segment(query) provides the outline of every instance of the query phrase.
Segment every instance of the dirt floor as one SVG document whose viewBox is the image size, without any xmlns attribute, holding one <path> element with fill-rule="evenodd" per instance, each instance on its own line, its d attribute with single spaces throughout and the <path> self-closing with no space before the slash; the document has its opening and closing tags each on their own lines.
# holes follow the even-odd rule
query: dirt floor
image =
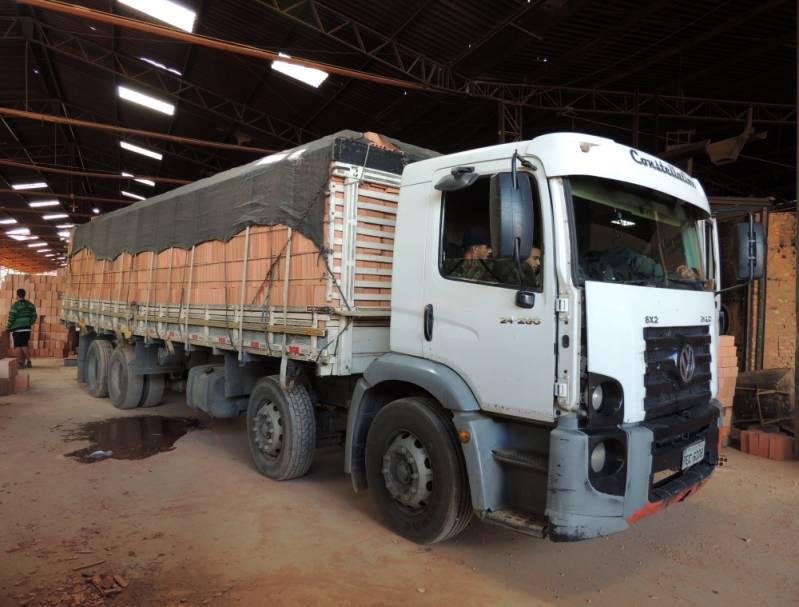
<svg viewBox="0 0 799 607">
<path fill-rule="evenodd" d="M 73 439 L 80 424 L 143 414 L 197 417 L 173 394 L 161 408 L 123 412 L 85 394 L 75 382 L 75 368 L 63 368 L 56 361 L 35 361 L 30 393 L 0 398 L 0 605 L 294 605 L 315 604 L 372 605 L 456 603 L 460 605 L 792 605 L 799 605 L 799 462 L 777 463 L 727 449 L 727 462 L 700 494 L 613 537 L 574 544 L 558 544 L 529 538 L 475 522 L 458 539 L 432 547 L 420 547 L 394 535 L 382 526 L 367 494 L 354 495 L 348 477 L 343 474 L 340 450 L 321 451 L 308 477 L 282 484 L 259 476 L 251 464 L 242 420 L 209 422 L 178 439 L 171 450 L 136 460 L 107 459 L 86 464 L 65 455 L 88 445 Z M 103 599 L 82 574 L 87 568 L 98 584 L 118 593 Z"/>
</svg>

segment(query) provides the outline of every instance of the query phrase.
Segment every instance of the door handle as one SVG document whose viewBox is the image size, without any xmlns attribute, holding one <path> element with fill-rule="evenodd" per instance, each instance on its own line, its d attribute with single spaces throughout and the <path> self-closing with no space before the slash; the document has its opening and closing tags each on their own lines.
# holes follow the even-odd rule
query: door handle
<svg viewBox="0 0 799 607">
<path fill-rule="evenodd" d="M 431 341 L 433 336 L 433 304 L 426 304 L 424 311 L 424 319 L 423 324 L 424 336 L 427 341 Z"/>
</svg>

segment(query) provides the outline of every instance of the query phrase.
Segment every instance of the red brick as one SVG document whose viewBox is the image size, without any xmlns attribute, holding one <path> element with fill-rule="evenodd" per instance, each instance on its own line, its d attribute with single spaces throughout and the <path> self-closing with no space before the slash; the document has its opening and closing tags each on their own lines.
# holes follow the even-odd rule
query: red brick
<svg viewBox="0 0 799 607">
<path fill-rule="evenodd" d="M 30 386 L 30 377 L 29 373 L 20 372 L 15 376 L 14 389 L 15 393 L 20 393 L 29 390 Z"/>
<path fill-rule="evenodd" d="M 749 451 L 756 455 L 765 458 L 769 457 L 770 446 L 771 440 L 774 435 L 766 432 L 759 432 L 756 449 L 753 451 Z"/>
<path fill-rule="evenodd" d="M 759 430 L 750 430 L 749 433 L 748 449 L 747 452 L 753 455 L 758 455 L 759 444 L 760 438 L 763 433 Z"/>
<path fill-rule="evenodd" d="M 794 439 L 788 435 L 782 434 L 775 434 L 770 436 L 769 447 L 769 459 L 780 461 L 788 460 L 793 458 L 793 447 Z"/>
<path fill-rule="evenodd" d="M 13 380 L 16 374 L 17 370 L 17 358 L 5 358 L 0 360 L 0 379 L 9 379 Z"/>
<path fill-rule="evenodd" d="M 13 380 L 5 378 L 0 378 L 0 396 L 6 396 L 10 395 L 14 393 L 14 389 Z"/>
<path fill-rule="evenodd" d="M 750 447 L 750 441 L 751 431 L 745 430 L 740 432 L 740 450 L 745 453 L 749 453 Z"/>
</svg>

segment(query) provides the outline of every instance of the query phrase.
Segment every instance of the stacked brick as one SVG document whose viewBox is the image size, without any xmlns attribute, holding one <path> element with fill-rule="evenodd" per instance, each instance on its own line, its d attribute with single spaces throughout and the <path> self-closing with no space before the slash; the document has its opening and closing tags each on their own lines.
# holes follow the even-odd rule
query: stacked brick
<svg viewBox="0 0 799 607">
<path fill-rule="evenodd" d="M 192 250 L 175 247 L 156 253 L 147 251 L 132 255 L 126 252 L 111 260 L 95 258 L 89 250 L 83 249 L 71 256 L 65 290 L 67 296 L 81 300 L 104 301 L 123 301 L 140 304 L 239 306 L 242 300 L 245 305 L 284 305 L 284 282 L 287 306 L 314 307 L 390 308 L 391 281 L 398 188 L 367 181 L 358 185 L 357 211 L 352 219 L 357 236 L 345 234 L 345 179 L 331 173 L 329 190 L 325 200 L 325 251 L 321 251 L 314 243 L 296 230 L 291 235 L 286 225 L 254 226 L 235 235 L 228 242 L 212 241 L 200 243 Z M 341 287 L 350 284 L 348 293 Z"/>
<path fill-rule="evenodd" d="M 734 336 L 723 335 L 719 337 L 718 364 L 718 399 L 724 407 L 723 421 L 720 434 L 723 445 L 727 446 L 732 423 L 733 405 L 738 373 L 738 364 Z"/>
<path fill-rule="evenodd" d="M 0 396 L 5 396 L 26 391 L 30 388 L 30 374 L 18 371 L 17 366 L 17 360 L 13 358 L 4 358 L 0 360 Z"/>
<path fill-rule="evenodd" d="M 64 280 L 63 274 L 60 272 L 55 275 L 8 274 L 0 285 L 0 329 L 4 330 L 10 309 L 16 298 L 16 291 L 20 288 L 25 289 L 28 299 L 35 305 L 37 312 L 37 320 L 33 327 L 29 343 L 32 357 L 53 357 L 60 358 L 65 355 L 68 331 L 60 322 L 58 316 L 59 301 L 62 295 Z M 4 333 L 0 355 L 9 355 L 10 337 Z"/>
<path fill-rule="evenodd" d="M 747 453 L 761 457 L 779 461 L 792 459 L 794 439 L 786 434 L 775 432 L 767 432 L 760 430 L 748 430 L 741 432 L 741 450 Z"/>
</svg>

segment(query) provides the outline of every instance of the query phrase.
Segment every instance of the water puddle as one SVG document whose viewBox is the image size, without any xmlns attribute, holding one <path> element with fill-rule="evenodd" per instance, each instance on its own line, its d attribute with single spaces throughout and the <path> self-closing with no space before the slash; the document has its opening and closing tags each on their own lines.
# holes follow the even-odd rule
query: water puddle
<svg viewBox="0 0 799 607">
<path fill-rule="evenodd" d="M 173 450 L 175 442 L 191 430 L 205 428 L 198 419 L 154 416 L 122 417 L 84 423 L 76 429 L 65 434 L 64 438 L 68 441 L 90 441 L 89 446 L 64 455 L 83 463 L 92 463 L 106 459 L 114 459 L 133 460 L 146 458 L 161 452 Z"/>
</svg>

